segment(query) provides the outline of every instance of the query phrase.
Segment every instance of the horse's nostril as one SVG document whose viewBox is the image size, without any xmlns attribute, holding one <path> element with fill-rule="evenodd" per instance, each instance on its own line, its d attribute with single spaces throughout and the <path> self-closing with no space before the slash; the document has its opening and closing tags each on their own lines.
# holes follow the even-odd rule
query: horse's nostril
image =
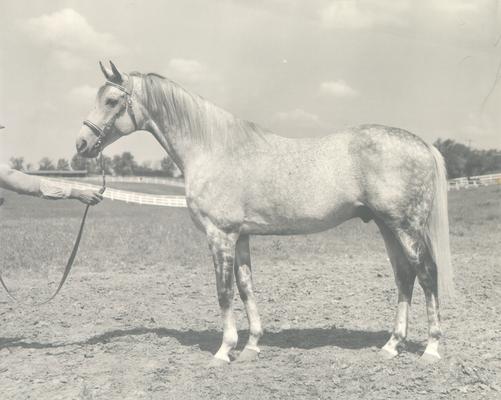
<svg viewBox="0 0 501 400">
<path fill-rule="evenodd" d="M 85 139 L 79 139 L 76 145 L 77 148 L 77 152 L 82 152 L 87 147 L 87 143 Z"/>
</svg>

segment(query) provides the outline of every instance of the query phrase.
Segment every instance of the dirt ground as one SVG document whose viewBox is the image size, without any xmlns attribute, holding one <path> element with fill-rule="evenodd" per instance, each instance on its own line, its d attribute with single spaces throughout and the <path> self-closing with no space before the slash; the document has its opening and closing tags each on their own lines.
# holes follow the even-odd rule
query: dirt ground
<svg viewBox="0 0 501 400">
<path fill-rule="evenodd" d="M 259 360 L 246 364 L 232 364 L 218 370 L 207 367 L 222 338 L 213 270 L 204 237 L 193 227 L 186 210 L 143 206 L 107 201 L 92 209 L 80 252 L 72 273 L 60 296 L 44 307 L 17 306 L 0 293 L 0 399 L 402 399 L 497 399 L 501 397 L 501 303 L 501 186 L 450 192 L 451 239 L 457 291 L 456 298 L 442 305 L 444 337 L 441 344 L 442 362 L 423 366 L 417 361 L 424 348 L 427 328 L 423 294 L 419 285 L 415 290 L 407 348 L 398 358 L 388 361 L 379 358 L 378 350 L 388 339 L 396 307 L 396 290 L 383 243 L 374 224 L 352 221 L 323 234 L 289 237 L 259 237 L 252 240 L 254 277 L 258 303 L 265 330 Z M 26 300 L 45 297 L 56 285 L 76 232 L 82 207 L 73 202 L 51 202 L 3 193 L 6 200 L 0 211 L 0 262 L 7 282 Z M 240 339 L 237 355 L 245 343 L 247 324 L 242 302 L 235 296 Z"/>
</svg>

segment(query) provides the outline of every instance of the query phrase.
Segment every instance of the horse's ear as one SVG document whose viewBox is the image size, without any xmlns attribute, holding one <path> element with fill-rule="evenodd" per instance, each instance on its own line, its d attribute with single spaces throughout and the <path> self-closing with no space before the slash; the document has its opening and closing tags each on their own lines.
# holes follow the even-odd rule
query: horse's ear
<svg viewBox="0 0 501 400">
<path fill-rule="evenodd" d="M 103 66 L 102 62 L 100 61 L 99 60 L 99 64 L 104 76 L 108 81 L 112 77 L 113 73 L 112 71 Z"/>
<path fill-rule="evenodd" d="M 112 80 L 116 83 L 121 83 L 123 80 L 122 75 L 118 69 L 113 63 L 112 61 L 109 61 L 113 74 Z"/>
</svg>

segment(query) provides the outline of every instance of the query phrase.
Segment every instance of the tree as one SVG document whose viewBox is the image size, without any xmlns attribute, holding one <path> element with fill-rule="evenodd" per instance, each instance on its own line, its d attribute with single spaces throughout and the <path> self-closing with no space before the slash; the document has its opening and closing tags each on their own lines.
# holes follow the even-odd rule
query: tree
<svg viewBox="0 0 501 400">
<path fill-rule="evenodd" d="M 24 158 L 22 157 L 11 157 L 10 160 L 10 165 L 12 169 L 19 170 L 23 170 L 24 168 Z"/>
<path fill-rule="evenodd" d="M 115 174 L 122 176 L 130 175 L 134 175 L 137 168 L 137 164 L 135 160 L 133 155 L 129 152 L 125 152 L 120 155 L 115 155 L 113 158 L 112 163 Z"/>
<path fill-rule="evenodd" d="M 70 163 L 73 170 L 85 170 L 90 173 L 95 169 L 95 165 L 94 167 L 95 162 L 93 159 L 81 157 L 79 154 L 75 154 L 72 158 Z"/>
<path fill-rule="evenodd" d="M 112 174 L 112 160 L 110 157 L 102 155 L 102 161 L 103 165 L 101 167 L 101 158 L 95 159 L 95 167 L 97 171 L 97 173 L 101 173 L 101 169 L 104 168 L 105 175 L 106 174 Z"/>
<path fill-rule="evenodd" d="M 66 171 L 70 170 L 70 166 L 68 160 L 64 159 L 65 158 L 60 158 L 57 162 L 57 166 L 56 168 L 57 170 Z"/>
<path fill-rule="evenodd" d="M 454 178 L 464 176 L 464 171 L 468 156 L 468 147 L 462 144 L 457 143 L 452 140 L 448 139 L 443 141 L 439 138 L 434 144 L 438 149 L 441 153 L 444 158 L 449 179 L 450 178 Z"/>
<path fill-rule="evenodd" d="M 168 155 L 161 160 L 160 165 L 162 171 L 165 176 L 172 177 L 177 177 L 175 178 L 182 176 L 182 174 L 175 163 L 174 162 Z"/>
<path fill-rule="evenodd" d="M 90 174 L 101 174 L 101 169 L 100 158 L 86 158 L 81 156 L 77 153 L 72 157 L 71 162 L 71 168 L 74 170 L 86 170 Z M 106 156 L 103 156 L 103 162 L 106 175 L 107 174 L 111 174 L 111 165 L 112 163 L 110 158 Z"/>
<path fill-rule="evenodd" d="M 52 161 L 47 157 L 43 157 L 39 162 L 39 170 L 44 171 L 55 170 L 55 167 Z"/>
<path fill-rule="evenodd" d="M 135 172 L 136 175 L 145 176 L 151 176 L 154 172 L 151 166 L 151 161 L 144 161 L 142 164 L 137 166 Z"/>
<path fill-rule="evenodd" d="M 497 172 L 501 172 L 501 152 L 497 150 L 478 150 L 454 141 L 450 139 L 444 140 L 438 139 L 434 144 L 443 155 L 449 178 L 465 177 L 474 176 Z"/>
</svg>

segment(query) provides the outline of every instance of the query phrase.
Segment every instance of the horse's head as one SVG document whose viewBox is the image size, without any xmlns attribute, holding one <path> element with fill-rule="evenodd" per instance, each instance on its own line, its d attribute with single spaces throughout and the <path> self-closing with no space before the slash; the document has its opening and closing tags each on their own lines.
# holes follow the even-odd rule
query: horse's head
<svg viewBox="0 0 501 400">
<path fill-rule="evenodd" d="M 133 78 L 120 72 L 114 64 L 110 61 L 111 70 L 104 67 L 101 62 L 99 63 L 102 71 L 106 79 L 106 83 L 99 89 L 96 99 L 95 107 L 84 122 L 76 140 L 76 147 L 79 154 L 85 157 L 94 157 L 98 155 L 101 150 L 121 137 L 129 134 L 139 129 L 138 122 L 138 112 L 137 107 L 133 107 Z"/>
</svg>

